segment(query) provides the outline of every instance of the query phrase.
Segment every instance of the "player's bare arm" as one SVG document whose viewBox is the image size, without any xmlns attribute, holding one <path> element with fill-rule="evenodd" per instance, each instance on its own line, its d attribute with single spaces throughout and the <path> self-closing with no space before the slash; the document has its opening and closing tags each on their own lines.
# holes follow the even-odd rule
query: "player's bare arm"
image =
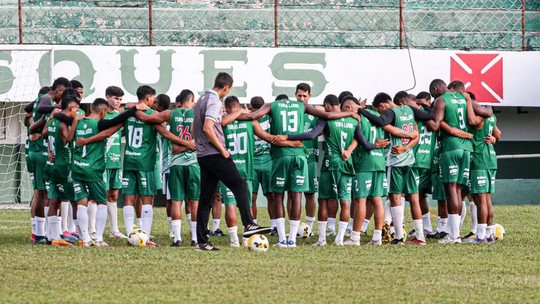
<svg viewBox="0 0 540 304">
<path fill-rule="evenodd" d="M 472 139 L 473 137 L 474 136 L 470 133 L 463 131 L 460 129 L 452 127 L 445 122 L 443 120 L 440 125 L 440 129 L 441 129 L 452 136 L 467 139 Z"/>
<path fill-rule="evenodd" d="M 76 128 L 79 121 L 85 117 L 85 115 L 79 115 L 75 117 L 71 125 L 67 139 L 67 142 L 73 142 L 73 140 L 75 136 Z"/>
<path fill-rule="evenodd" d="M 483 121 L 484 119 L 480 116 L 476 115 L 476 114 L 473 108 L 472 102 L 473 102 L 470 96 L 467 92 L 462 92 L 463 96 L 466 98 L 467 108 L 467 120 L 469 125 L 475 126 L 476 129 L 481 129 L 483 125 Z M 480 127 L 478 126 L 481 125 Z"/>
<path fill-rule="evenodd" d="M 391 125 L 385 125 L 385 126 L 381 128 L 386 132 L 395 137 L 414 139 L 418 137 L 419 135 L 418 131 L 416 130 L 412 132 L 407 132 L 403 131 L 403 130 Z"/>
<path fill-rule="evenodd" d="M 413 148 L 418 143 L 420 139 L 419 136 L 416 137 L 410 140 L 406 146 L 400 146 L 400 145 L 392 147 L 391 152 L 393 154 L 400 154 L 404 153 L 409 150 Z M 416 123 L 414 123 L 414 133 L 415 131 L 418 135 L 418 127 Z"/>
<path fill-rule="evenodd" d="M 434 116 L 435 118 L 433 122 L 433 130 L 431 131 L 436 131 L 440 128 L 440 124 L 444 119 L 445 110 L 446 104 L 443 98 L 439 97 L 434 102 Z"/>
<path fill-rule="evenodd" d="M 254 112 L 248 113 L 242 113 L 238 116 L 237 120 L 243 121 L 250 120 L 256 120 L 260 118 L 265 115 L 269 114 L 271 111 L 271 104 L 267 103 L 261 107 L 261 108 Z"/>
<path fill-rule="evenodd" d="M 222 127 L 226 126 L 236 120 L 237 120 L 240 115 L 244 114 L 248 114 L 250 113 L 249 110 L 243 108 L 238 111 L 236 111 L 230 114 L 226 114 L 222 115 L 221 123 Z"/>
<path fill-rule="evenodd" d="M 253 126 L 255 135 L 264 140 L 268 142 L 278 146 L 289 147 L 302 147 L 302 142 L 298 141 L 282 140 L 282 138 L 276 135 L 272 135 L 262 129 L 259 122 L 256 120 L 253 121 Z"/>
<path fill-rule="evenodd" d="M 114 134 L 121 128 L 122 128 L 123 124 L 117 124 L 117 125 L 102 131 L 90 137 L 86 138 L 80 138 L 76 140 L 75 145 L 78 146 L 83 146 L 97 142 L 104 140 L 108 138 Z"/>
<path fill-rule="evenodd" d="M 352 116 L 356 118 L 355 113 L 351 112 L 327 112 L 323 110 L 318 109 L 310 105 L 306 105 L 304 109 L 306 113 L 317 117 L 322 119 L 329 120 L 343 118 Z"/>
<path fill-rule="evenodd" d="M 143 112 L 145 110 L 141 110 L 136 112 L 135 115 L 138 119 L 145 123 L 150 124 L 160 124 L 164 122 L 170 121 L 171 114 L 171 110 L 166 110 L 162 112 L 159 112 L 155 111 L 151 114 L 147 114 Z M 140 103 L 136 105 L 139 106 Z"/>
<path fill-rule="evenodd" d="M 349 147 L 341 152 L 341 156 L 344 161 L 347 161 L 350 157 L 352 154 L 354 150 L 358 145 L 358 144 L 357 140 L 353 138 L 353 139 Z"/>
</svg>

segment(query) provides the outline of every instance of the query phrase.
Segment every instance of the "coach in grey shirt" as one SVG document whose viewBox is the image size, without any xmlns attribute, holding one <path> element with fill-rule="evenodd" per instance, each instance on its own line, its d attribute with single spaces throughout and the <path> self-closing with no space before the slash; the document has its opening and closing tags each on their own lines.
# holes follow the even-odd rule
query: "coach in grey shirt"
<svg viewBox="0 0 540 304">
<path fill-rule="evenodd" d="M 219 73 L 216 77 L 213 88 L 205 91 L 196 104 L 193 124 L 195 135 L 196 151 L 201 173 L 200 197 L 197 215 L 197 238 L 198 244 L 196 249 L 202 251 L 214 251 L 219 249 L 211 245 L 208 238 L 207 231 L 210 209 L 217 193 L 218 184 L 220 180 L 234 194 L 244 227 L 243 237 L 248 237 L 257 233 L 270 233 L 270 228 L 257 226 L 253 221 L 250 211 L 248 187 L 238 170 L 225 146 L 223 132 L 221 124 L 222 110 L 223 105 L 222 100 L 231 90 L 233 83 L 232 77 L 226 73 Z"/>
</svg>

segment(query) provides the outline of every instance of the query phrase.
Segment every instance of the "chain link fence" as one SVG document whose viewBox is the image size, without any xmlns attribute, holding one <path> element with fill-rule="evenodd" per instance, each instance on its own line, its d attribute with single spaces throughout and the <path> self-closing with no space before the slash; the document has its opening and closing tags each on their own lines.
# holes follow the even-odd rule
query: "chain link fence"
<svg viewBox="0 0 540 304">
<path fill-rule="evenodd" d="M 313 47 L 336 48 L 397 48 L 407 46 L 432 49 L 501 50 L 540 50 L 540 0 L 471 0 L 467 1 L 447 0 L 220 0 L 140 0 L 130 1 L 108 0 L 76 1 L 0 0 L 0 43 L 102 45 L 175 45 L 221 47 Z"/>
</svg>

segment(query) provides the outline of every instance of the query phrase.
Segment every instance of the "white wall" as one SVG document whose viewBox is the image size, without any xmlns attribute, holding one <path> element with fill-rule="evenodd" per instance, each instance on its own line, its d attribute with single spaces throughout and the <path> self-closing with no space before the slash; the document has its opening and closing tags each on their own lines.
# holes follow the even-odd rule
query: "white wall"
<svg viewBox="0 0 540 304">
<path fill-rule="evenodd" d="M 540 108 L 520 108 L 529 113 L 518 113 L 518 108 L 512 107 L 505 108 L 499 107 L 494 110 L 501 112 L 495 114 L 498 120 L 497 124 L 502 133 L 501 141 L 540 141 Z"/>
</svg>

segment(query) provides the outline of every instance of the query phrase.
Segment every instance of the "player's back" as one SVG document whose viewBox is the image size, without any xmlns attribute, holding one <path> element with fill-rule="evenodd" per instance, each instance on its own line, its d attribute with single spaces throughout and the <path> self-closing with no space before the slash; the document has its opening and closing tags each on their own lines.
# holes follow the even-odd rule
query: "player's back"
<svg viewBox="0 0 540 304">
<path fill-rule="evenodd" d="M 31 152 L 38 152 L 43 154 L 46 155 L 48 147 L 47 139 L 45 138 L 40 137 L 33 141 L 30 141 L 29 147 Z M 51 105 L 54 105 L 54 102 L 52 98 L 47 94 L 39 96 L 36 100 L 35 99 L 33 110 L 32 118 L 34 123 L 35 123 L 44 115 L 46 115 L 46 119 L 47 119 L 48 115 L 39 113 L 37 110 L 39 104 L 41 100 L 45 100 L 48 99 Z"/>
<path fill-rule="evenodd" d="M 105 154 L 106 168 L 109 169 L 121 169 L 121 143 L 122 129 L 120 129 L 107 139 L 106 146 L 106 156 Z M 119 113 L 116 109 L 112 112 L 107 112 L 105 119 L 112 119 L 119 115 Z"/>
<path fill-rule="evenodd" d="M 70 170 L 71 158 L 71 154 L 70 143 L 65 143 L 63 142 L 60 128 L 61 122 L 55 118 L 50 120 L 48 127 L 48 139 L 49 151 L 53 154 L 54 158 L 54 162 L 52 163 L 47 159 L 47 164 L 51 180 L 60 182 L 61 181 L 67 180 L 68 174 Z"/>
<path fill-rule="evenodd" d="M 384 153 L 384 148 L 378 148 L 369 150 L 364 149 L 360 144 L 353 152 L 355 172 L 385 171 L 386 167 L 386 161 Z M 372 125 L 368 118 L 362 117 L 361 122 L 361 130 L 367 142 L 374 143 L 384 136 L 384 131 L 379 127 Z M 377 116 L 381 116 L 378 112 L 368 109 L 367 111 Z"/>
<path fill-rule="evenodd" d="M 124 124 L 124 133 L 126 140 L 126 145 L 124 155 L 124 170 L 129 171 L 154 171 L 157 158 L 157 132 L 154 127 L 141 121 L 134 116 L 131 116 Z M 153 109 L 149 109 L 144 112 L 149 115 L 153 113 Z"/>
<path fill-rule="evenodd" d="M 459 129 L 465 132 L 468 132 L 467 113 L 467 106 L 465 98 L 461 94 L 454 92 L 446 92 L 441 97 L 445 102 L 445 106 L 444 121 L 451 127 Z M 450 135 L 443 130 L 441 130 L 441 153 L 457 149 L 463 149 L 468 151 L 472 151 L 472 145 L 470 140 Z"/>
<path fill-rule="evenodd" d="M 414 130 L 414 114 L 411 108 L 407 105 L 400 106 L 391 108 L 395 115 L 395 121 L 394 126 L 408 133 L 412 133 Z M 409 166 L 413 165 L 415 160 L 414 156 L 413 149 L 410 149 L 401 154 L 397 154 L 389 153 L 387 161 L 388 166 L 393 166 L 398 167 L 405 166 Z M 406 146 L 410 141 L 410 139 L 391 136 L 391 146 Z"/>
<path fill-rule="evenodd" d="M 103 180 L 103 175 L 105 168 L 105 163 L 104 159 L 106 142 L 104 140 L 86 145 L 74 148 L 73 155 L 72 176 L 74 180 L 93 182 Z M 99 119 L 86 117 L 80 120 L 77 124 L 75 132 L 75 141 L 80 138 L 88 138 L 98 133 L 99 133 L 98 126 Z"/>
<path fill-rule="evenodd" d="M 433 149 L 434 134 L 422 121 L 418 121 L 417 123 L 419 134 L 419 141 L 417 145 L 413 149 L 415 157 L 415 162 L 414 167 L 419 168 L 429 169 L 431 166 L 431 161 Z"/>
<path fill-rule="evenodd" d="M 325 144 L 324 143 L 325 153 L 322 170 L 342 171 L 348 173 L 354 173 L 353 162 L 351 157 L 346 161 L 343 160 L 341 156 L 341 152 L 349 147 L 354 138 L 354 134 L 358 124 L 357 120 L 351 117 L 346 117 L 327 121 L 327 126 L 324 130 Z"/>
<path fill-rule="evenodd" d="M 305 106 L 302 102 L 289 100 L 278 100 L 271 103 L 271 133 L 274 135 L 285 135 L 300 134 L 304 133 L 304 118 Z M 296 148 L 298 147 L 284 147 L 272 146 L 272 153 L 273 157 L 288 156 L 306 156 L 304 147 Z"/>
<path fill-rule="evenodd" d="M 254 156 L 256 160 L 258 159 L 269 158 L 270 154 L 271 144 L 255 135 L 254 148 Z M 271 132 L 270 127 L 270 117 L 269 115 L 265 115 L 258 119 L 258 121 L 263 131 L 270 133 Z"/>
<path fill-rule="evenodd" d="M 496 118 L 494 114 L 490 117 L 484 119 L 484 123 L 481 129 L 474 130 L 472 142 L 473 146 L 473 151 L 471 161 L 471 169 L 497 169 L 497 162 L 495 150 L 493 144 L 488 144 L 484 142 L 484 138 L 488 135 L 492 135 L 494 129 L 496 125 Z"/>
<path fill-rule="evenodd" d="M 192 125 L 194 118 L 194 109 L 177 108 L 171 111 L 170 127 L 170 131 L 175 135 L 179 137 L 184 140 L 189 141 L 194 138 L 193 134 Z M 189 165 L 193 164 L 197 162 L 196 155 L 195 151 L 188 150 L 179 154 L 172 155 L 171 162 L 171 166 L 176 165 Z"/>
<path fill-rule="evenodd" d="M 226 147 L 230 153 L 233 160 L 242 176 L 248 180 L 252 180 L 254 172 L 253 160 L 254 154 L 254 138 L 253 123 L 250 121 L 234 121 L 223 128 Z"/>
</svg>

